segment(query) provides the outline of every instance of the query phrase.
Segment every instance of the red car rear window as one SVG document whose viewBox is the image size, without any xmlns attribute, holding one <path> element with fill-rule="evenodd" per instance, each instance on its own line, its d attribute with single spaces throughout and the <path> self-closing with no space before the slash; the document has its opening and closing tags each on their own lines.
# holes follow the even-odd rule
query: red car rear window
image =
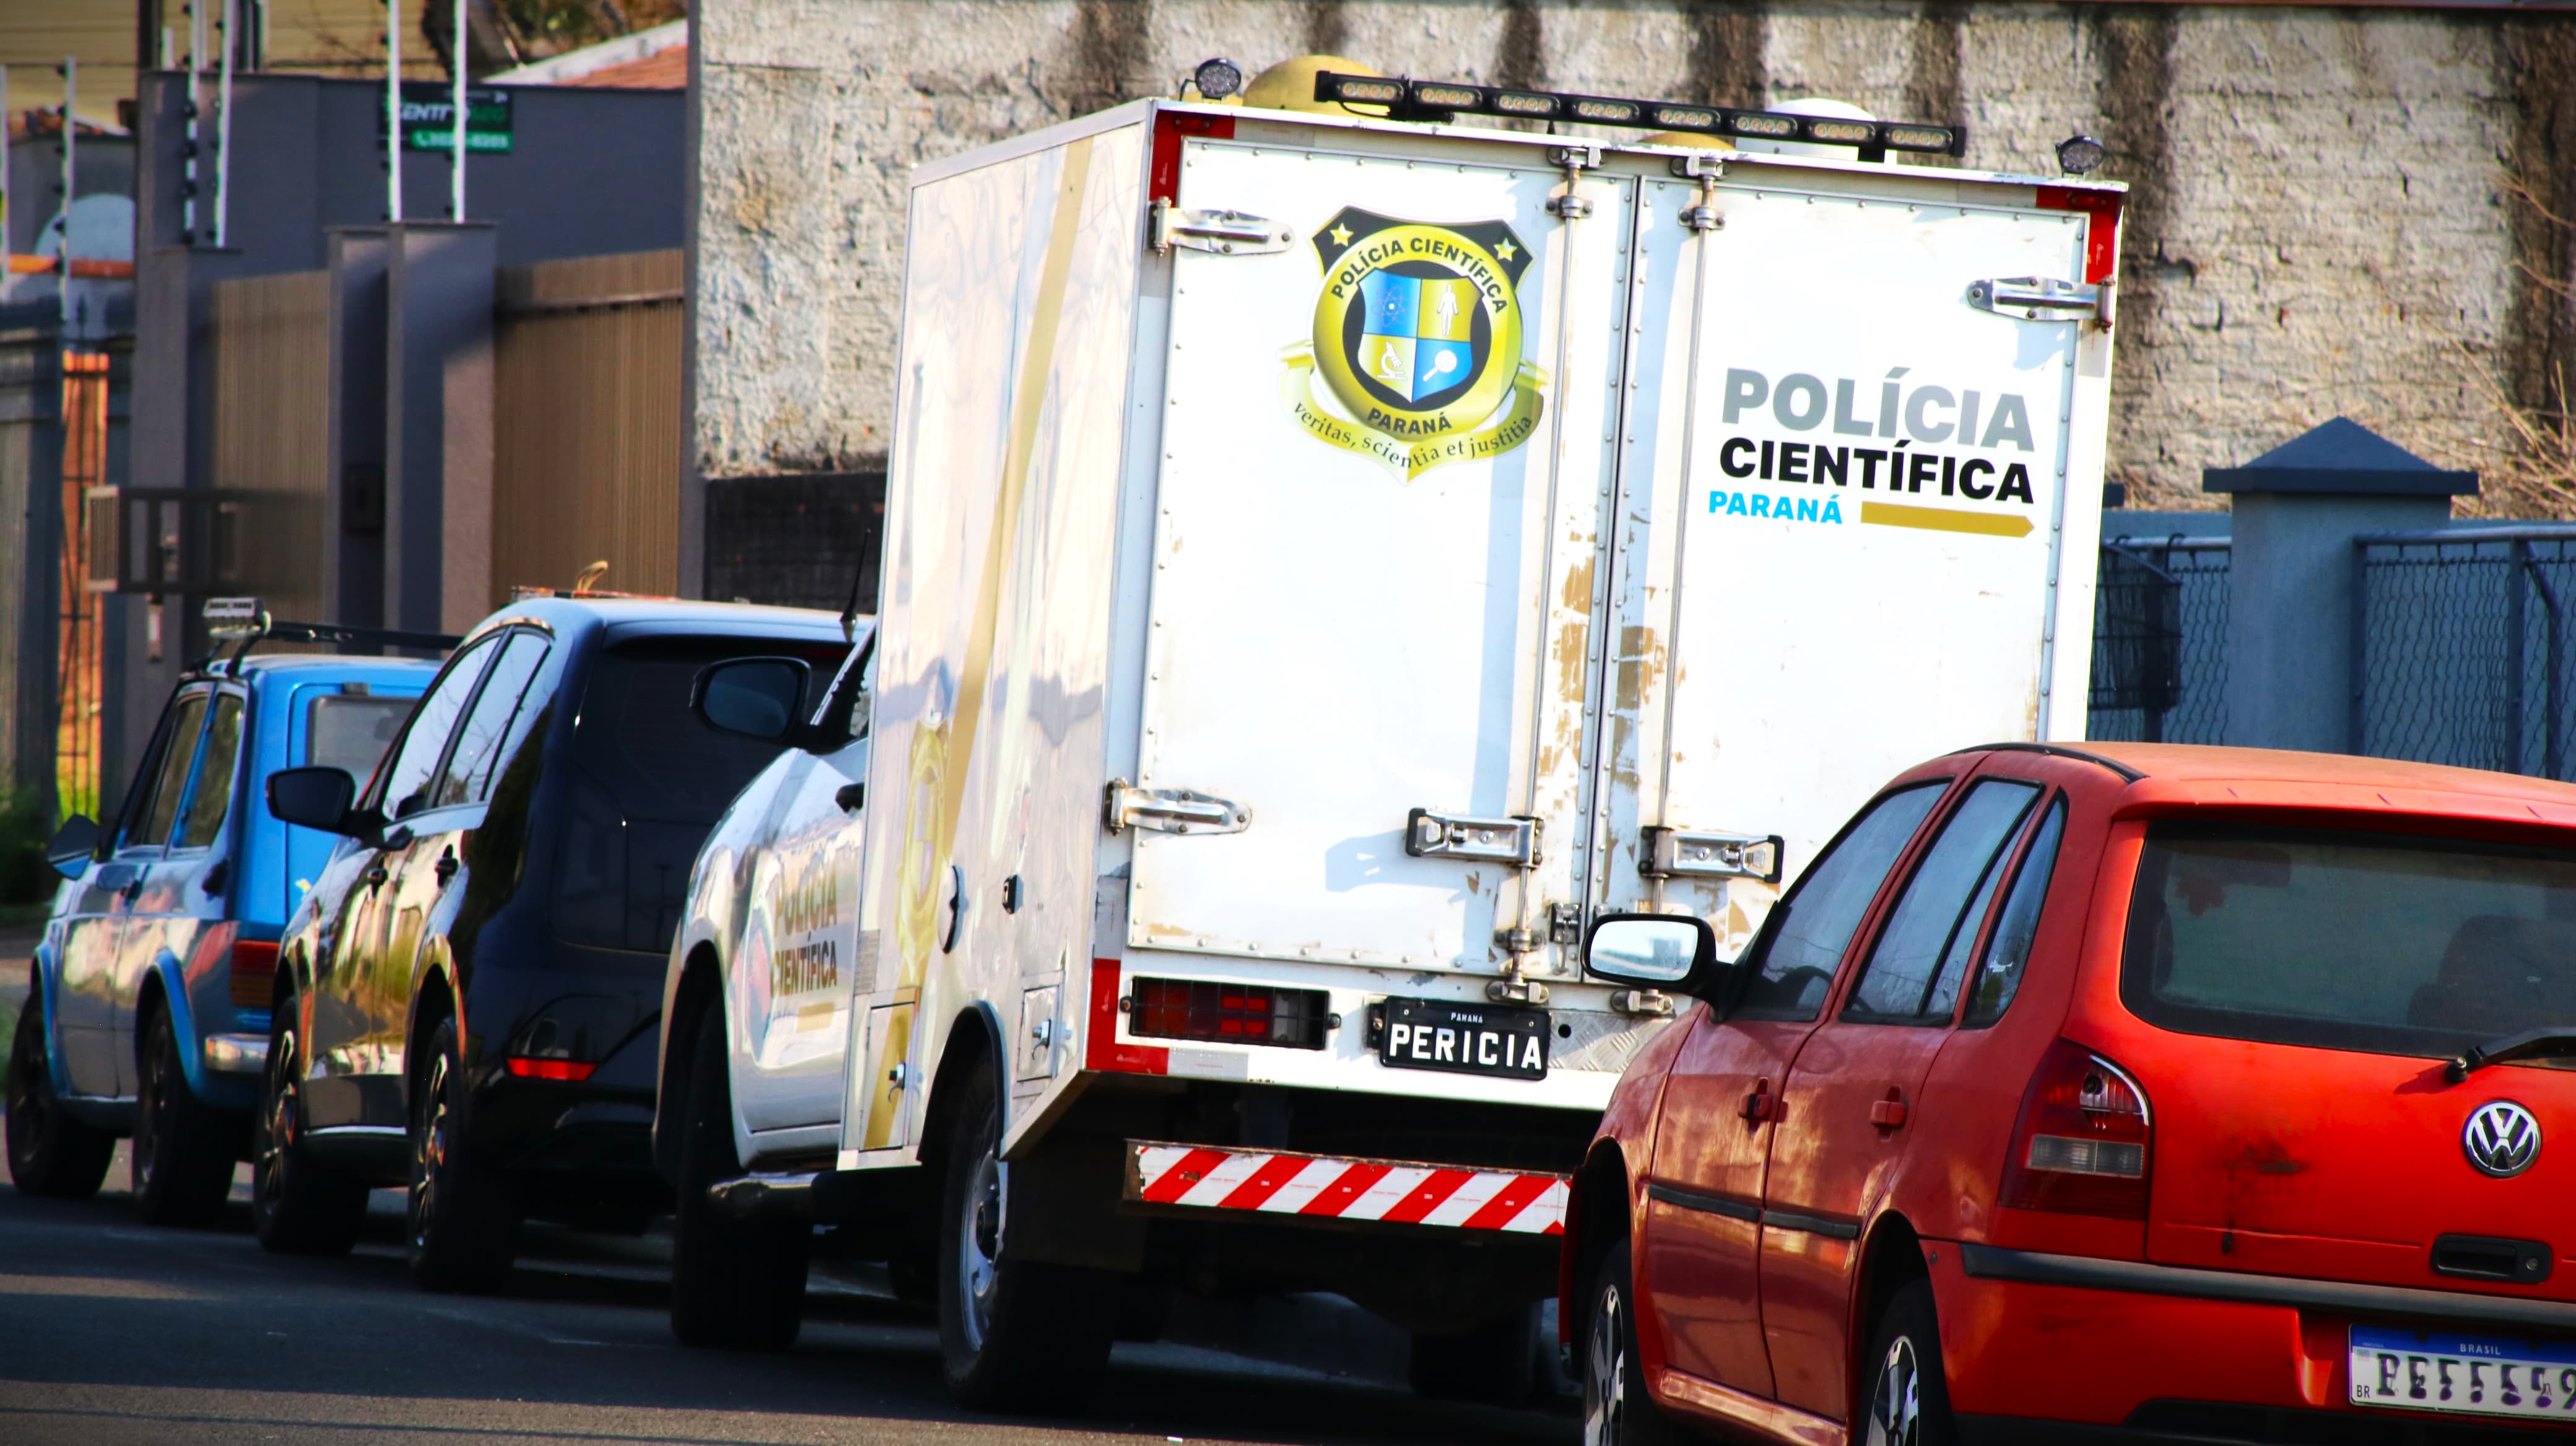
<svg viewBox="0 0 2576 1446">
<path fill-rule="evenodd" d="M 2153 829 L 2143 852 L 2126 935 L 2122 999 L 2142 1019 L 2176 1031 L 2246 1040 L 2436 1058 L 2541 1025 L 2576 1025 L 2576 852 L 2426 837 L 2299 829 L 2165 825 Z"/>
</svg>

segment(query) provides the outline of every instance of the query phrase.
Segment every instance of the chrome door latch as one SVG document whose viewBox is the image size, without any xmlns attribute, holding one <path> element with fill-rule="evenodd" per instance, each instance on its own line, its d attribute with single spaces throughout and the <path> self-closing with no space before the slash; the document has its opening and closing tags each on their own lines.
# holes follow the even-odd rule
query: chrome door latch
<svg viewBox="0 0 2576 1446">
<path fill-rule="evenodd" d="M 1783 841 L 1780 835 L 1761 836 L 1708 832 L 1653 826 L 1641 830 L 1639 873 L 1645 878 L 1749 878 L 1777 884 L 1782 876 Z"/>
<path fill-rule="evenodd" d="M 1294 239 L 1292 231 L 1262 217 L 1225 209 L 1187 210 L 1174 207 L 1168 199 L 1157 198 L 1151 212 L 1150 245 L 1157 254 L 1167 254 L 1176 248 L 1223 255 L 1263 255 L 1284 252 Z"/>
<path fill-rule="evenodd" d="M 1525 869 L 1536 867 L 1540 859 L 1541 820 L 1535 817 L 1480 818 L 1450 815 L 1418 807 L 1409 812 L 1405 838 L 1405 853 L 1414 857 L 1497 863 Z"/>
<path fill-rule="evenodd" d="M 2016 315 L 2029 320 L 2064 321 L 2097 321 L 2107 328 L 2112 323 L 2112 289 L 2108 284 L 2098 285 L 2034 276 L 2028 277 L 1978 280 L 1968 286 L 1966 299 L 1973 308 L 2000 315 Z"/>
<path fill-rule="evenodd" d="M 1181 834 L 1241 833 L 1250 823 L 1249 809 L 1232 801 L 1188 789 L 1152 789 L 1133 786 L 1123 779 L 1115 779 L 1105 787 L 1102 824 L 1113 835 L 1127 828 Z"/>
</svg>

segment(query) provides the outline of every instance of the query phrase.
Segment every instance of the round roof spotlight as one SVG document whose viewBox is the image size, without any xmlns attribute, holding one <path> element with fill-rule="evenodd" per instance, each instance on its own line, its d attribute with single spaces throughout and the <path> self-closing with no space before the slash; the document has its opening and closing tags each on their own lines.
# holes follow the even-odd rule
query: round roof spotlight
<svg viewBox="0 0 2576 1446">
<path fill-rule="evenodd" d="M 2055 150 L 2062 171 L 2071 175 L 2082 175 L 2092 172 L 2102 164 L 2105 156 L 2105 149 L 2101 142 L 2080 132 L 2058 143 Z"/>
<path fill-rule="evenodd" d="M 1244 74 L 1239 66 L 1225 57 L 1213 57 L 1201 62 L 1193 72 L 1193 82 L 1202 97 L 1208 100 L 1221 100 L 1238 94 L 1244 87 Z"/>
</svg>

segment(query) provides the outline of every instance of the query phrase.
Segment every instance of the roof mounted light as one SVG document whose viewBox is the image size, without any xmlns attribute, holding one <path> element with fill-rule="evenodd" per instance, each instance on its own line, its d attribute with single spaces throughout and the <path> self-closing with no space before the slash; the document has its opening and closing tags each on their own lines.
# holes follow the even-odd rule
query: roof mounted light
<svg viewBox="0 0 2576 1446">
<path fill-rule="evenodd" d="M 1363 113 L 1403 121 L 1445 123 L 1467 114 L 1526 120 L 1566 120 L 1595 125 L 1754 138 L 1852 148 L 1862 160 L 1883 160 L 1888 152 L 1958 156 L 1965 153 L 1965 129 L 1957 126 L 1790 114 L 1615 97 L 1557 93 L 1454 82 L 1357 75 L 1327 70 L 1316 73 L 1314 100 L 1367 109 Z"/>
<path fill-rule="evenodd" d="M 1214 101 L 1233 96 L 1243 90 L 1244 78 L 1241 68 L 1226 57 L 1213 57 L 1201 62 L 1193 71 L 1192 82 L 1203 99 Z"/>
</svg>

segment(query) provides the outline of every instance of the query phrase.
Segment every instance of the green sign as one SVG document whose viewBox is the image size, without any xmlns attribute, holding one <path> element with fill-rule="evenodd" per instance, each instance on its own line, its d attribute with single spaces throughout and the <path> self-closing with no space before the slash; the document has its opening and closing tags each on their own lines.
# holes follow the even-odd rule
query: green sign
<svg viewBox="0 0 2576 1446">
<path fill-rule="evenodd" d="M 454 89 L 448 82 L 404 82 L 399 89 L 404 150 L 446 153 L 454 147 Z M 513 145 L 512 92 L 501 88 L 467 87 L 465 141 L 468 154 L 511 152 Z M 387 130 L 385 111 L 377 108 L 377 131 L 380 145 Z"/>
</svg>

